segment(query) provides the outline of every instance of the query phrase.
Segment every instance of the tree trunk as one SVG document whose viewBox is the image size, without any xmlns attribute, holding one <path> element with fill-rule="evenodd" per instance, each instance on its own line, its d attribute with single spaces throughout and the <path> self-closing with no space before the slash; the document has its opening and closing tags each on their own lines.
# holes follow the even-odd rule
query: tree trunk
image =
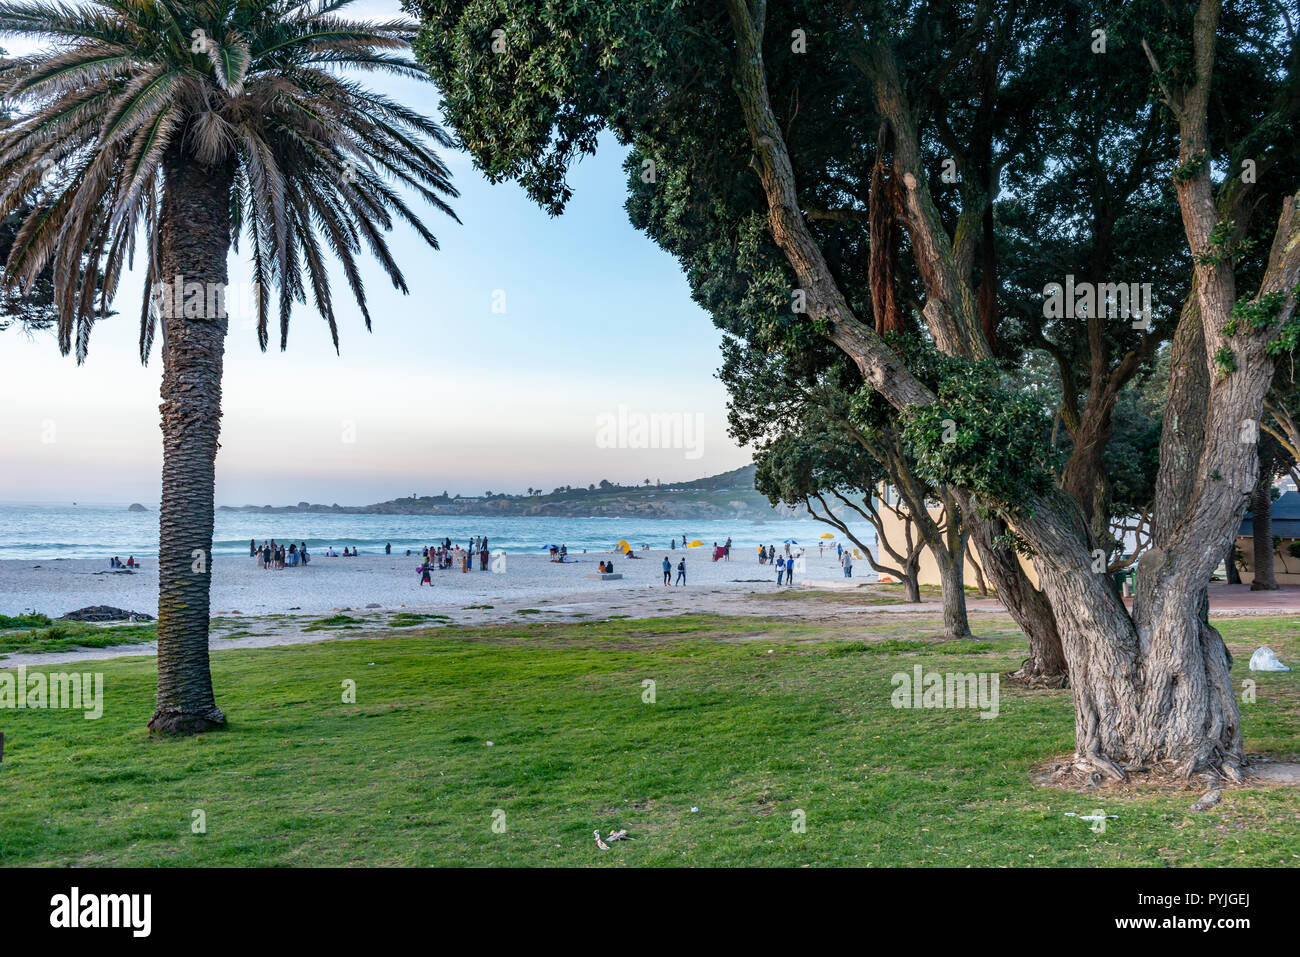
<svg viewBox="0 0 1300 957">
<path fill-rule="evenodd" d="M 988 598 L 990 594 L 988 586 L 980 563 L 972 551 L 968 540 L 964 555 L 970 562 L 975 575 L 977 591 L 981 598 Z"/>
<path fill-rule="evenodd" d="M 962 639 L 972 637 L 969 625 L 965 600 L 963 568 L 963 554 L 958 552 L 955 561 L 949 553 L 936 551 L 934 553 L 940 574 L 942 595 L 944 628 L 945 638 Z"/>
<path fill-rule="evenodd" d="M 227 321 L 224 306 L 230 238 L 229 199 L 234 167 L 202 168 L 178 146 L 172 146 L 164 160 L 165 179 L 160 222 L 160 280 L 187 291 L 183 301 L 164 302 L 163 329 L 162 428 L 164 449 L 160 514 L 157 707 L 148 727 L 155 733 L 185 735 L 223 726 L 226 717 L 216 704 L 210 675 L 208 641 L 214 505 L 214 478 L 221 412 L 221 378 Z"/>
<path fill-rule="evenodd" d="M 1228 584 L 1237 585 L 1242 584 L 1239 572 L 1236 563 L 1236 541 L 1235 540 L 1229 544 L 1225 558 L 1225 563 L 1226 579 Z"/>
<path fill-rule="evenodd" d="M 998 519 L 979 518 L 967 495 L 958 497 L 964 514 L 972 517 L 971 537 L 974 542 L 986 575 L 992 582 L 998 597 L 1029 640 L 1030 653 L 1019 669 L 1004 676 L 1006 680 L 1031 687 L 1046 688 L 1063 688 L 1069 684 L 1069 673 L 1061 638 L 1051 606 L 1045 594 L 1030 581 L 1013 550 L 994 542 L 1006 529 L 1005 523 Z"/>
<path fill-rule="evenodd" d="M 1251 498 L 1253 549 L 1253 567 L 1254 577 L 1250 587 L 1250 591 L 1279 589 L 1275 574 L 1274 560 L 1275 554 L 1271 524 L 1271 508 L 1272 504 L 1271 485 L 1261 484 L 1253 490 Z"/>
<path fill-rule="evenodd" d="M 918 603 L 922 601 L 919 589 L 919 567 L 920 554 L 919 550 L 907 559 L 904 565 L 901 580 L 905 590 L 907 603 Z"/>
</svg>

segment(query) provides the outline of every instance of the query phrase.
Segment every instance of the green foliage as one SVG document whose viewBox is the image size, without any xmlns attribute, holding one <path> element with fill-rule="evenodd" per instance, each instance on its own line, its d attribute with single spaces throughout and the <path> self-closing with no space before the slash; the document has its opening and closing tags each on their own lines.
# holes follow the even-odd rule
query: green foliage
<svg viewBox="0 0 1300 957">
<path fill-rule="evenodd" d="M 936 391 L 938 402 L 910 409 L 903 416 L 903 446 L 916 464 L 917 474 L 933 485 L 954 484 L 968 488 L 987 501 L 1014 512 L 1030 499 L 1050 489 L 1058 457 L 1047 442 L 1052 424 L 1035 397 L 1010 390 L 1000 381 L 996 367 L 990 363 L 970 363 L 915 344 L 905 352 Z"/>
<path fill-rule="evenodd" d="M 1233 236 L 1236 230 L 1234 222 L 1225 219 L 1217 222 L 1212 231 L 1205 248 L 1193 260 L 1200 265 L 1215 266 L 1238 259 L 1251 251 L 1256 244 L 1253 238 L 1245 236 L 1238 239 Z"/>
<path fill-rule="evenodd" d="M 1237 367 L 1236 357 L 1232 350 L 1225 346 L 1220 346 L 1214 354 L 1213 360 L 1217 373 L 1221 376 L 1225 376 L 1236 371 Z"/>
<path fill-rule="evenodd" d="M 964 62 L 982 63 L 995 43 L 972 29 L 969 5 L 870 5 L 794 0 L 767 6 L 763 63 L 771 105 L 786 140 L 810 232 L 855 316 L 871 324 L 870 239 L 864 219 L 881 122 L 871 81 L 854 60 L 862 39 L 888 36 L 918 116 L 944 119 L 920 124 L 920 146 L 938 219 L 952 236 L 988 162 L 1001 172 L 994 221 L 999 312 L 998 359 L 1010 370 L 1036 354 L 1059 366 L 1060 399 L 1079 405 L 1104 382 L 1093 355 L 1108 356 L 1109 371 L 1135 348 L 1148 364 L 1176 321 L 1192 270 L 1170 174 L 1177 148 L 1177 125 L 1151 103 L 1154 83 L 1139 41 L 1146 37 L 1161 62 L 1161 80 L 1176 87 L 1190 79 L 1187 4 L 1028 4 L 1013 17 L 1004 55 L 991 61 L 998 80 L 993 117 L 983 119 L 982 98 L 969 69 L 950 70 L 956 50 Z M 798 282 L 774 242 L 744 114 L 736 97 L 734 43 L 723 7 L 694 0 L 575 3 L 571 0 L 409 0 L 407 7 L 423 21 L 416 52 L 439 84 L 448 121 L 490 179 L 516 179 L 543 208 L 558 214 L 570 198 L 566 172 L 608 131 L 631 149 L 626 161 L 629 220 L 682 263 L 695 299 L 731 337 L 729 363 L 767 368 L 770 355 L 788 360 L 796 376 L 812 382 L 837 360 L 824 322 L 790 312 L 790 294 Z M 1042 398 L 981 386 L 966 417 L 940 411 L 974 447 L 935 452 L 933 434 L 918 435 L 936 474 L 971 474 L 1008 497 L 1050 482 Z M 1279 15 L 1251 7 L 1221 24 L 1215 111 L 1209 117 L 1212 148 L 1175 171 L 1180 181 L 1226 158 L 1220 144 L 1241 142 L 1287 74 L 1282 49 L 1261 55 L 1259 38 L 1279 28 Z M 1126 323 L 1106 323 L 1098 341 L 1088 323 L 1042 316 L 1043 283 L 1069 273 L 1093 281 L 1113 274 L 1149 280 L 1157 291 L 1153 336 Z M 728 420 L 738 438 L 766 440 L 782 426 L 753 376 L 724 377 L 734 397 Z M 896 278 L 905 321 L 916 323 L 924 285 L 904 245 Z M 853 406 L 859 429 L 899 428 L 899 416 L 876 396 Z M 1097 57 L 1081 41 L 1093 23 L 1105 23 L 1112 53 Z M 902 364 L 929 384 L 949 375 L 911 352 Z M 793 55 L 786 39 L 796 27 L 821 40 L 814 55 Z M 1281 123 L 1251 147 L 1257 157 L 1292 136 L 1291 124 Z M 943 182 L 936 167 L 956 150 L 965 175 L 960 185 Z M 1124 480 L 1128 500 L 1140 498 L 1147 484 L 1135 466 Z M 1282 187 L 1290 173 L 1260 181 L 1264 191 Z M 971 459 L 987 452 L 991 460 L 979 476 Z M 492 52 L 494 29 L 504 29 L 504 49 Z M 842 389 L 853 394 L 859 385 L 849 373 Z M 987 132 L 992 156 L 982 156 L 981 136 Z M 656 177 L 646 180 L 644 163 L 654 160 Z M 934 423 L 916 422 L 913 429 L 932 434 Z M 1007 432 L 1027 430 L 1010 444 Z"/>
<path fill-rule="evenodd" d="M 42 627 L 50 625 L 52 621 L 48 616 L 38 613 L 30 613 L 16 616 L 0 615 L 0 630 L 20 628 Z"/>
<path fill-rule="evenodd" d="M 1253 330 L 1264 330 L 1275 324 L 1278 315 L 1287 297 L 1277 290 L 1259 297 L 1258 301 L 1247 299 L 1240 299 L 1234 304 L 1231 315 L 1231 321 L 1235 324 L 1231 333 L 1225 326 L 1225 333 L 1232 336 L 1241 321 L 1245 321 Z"/>
<path fill-rule="evenodd" d="M 1209 159 L 1207 151 L 1201 150 L 1186 161 L 1178 165 L 1174 170 L 1172 176 L 1175 182 L 1182 183 L 1190 182 L 1206 165 Z"/>
<path fill-rule="evenodd" d="M 1292 353 L 1300 342 L 1300 310 L 1293 308 L 1290 316 L 1281 326 L 1276 336 L 1266 346 L 1266 350 L 1269 355 L 1278 356 Z M 1261 323 L 1257 328 L 1267 328 L 1277 321 L 1277 317 L 1285 308 L 1287 295 L 1280 291 L 1275 291 L 1261 296 L 1258 303 L 1254 304 L 1253 309 L 1258 310 L 1258 319 L 1251 321 Z M 1300 283 L 1290 291 L 1290 298 L 1294 301 L 1300 300 Z M 1240 301 L 1234 305 L 1234 317 L 1242 304 Z"/>
</svg>

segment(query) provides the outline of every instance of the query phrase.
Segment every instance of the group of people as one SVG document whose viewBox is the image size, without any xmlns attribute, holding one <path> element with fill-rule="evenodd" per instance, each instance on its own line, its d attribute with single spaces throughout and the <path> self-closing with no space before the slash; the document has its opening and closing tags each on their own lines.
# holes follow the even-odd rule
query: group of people
<svg viewBox="0 0 1300 957">
<path fill-rule="evenodd" d="M 759 546 L 758 555 L 760 565 L 771 563 L 775 563 L 778 557 L 778 552 L 774 545 Z M 791 542 L 787 541 L 784 545 L 784 553 L 781 557 L 785 558 L 787 561 L 793 557 L 791 546 Z"/>
<path fill-rule="evenodd" d="M 264 570 L 275 570 L 307 564 L 310 560 L 305 542 L 285 545 L 274 540 L 264 540 L 259 548 L 254 539 L 250 539 L 250 557 L 260 561 Z"/>
<path fill-rule="evenodd" d="M 140 567 L 133 556 L 129 556 L 125 563 L 117 556 L 110 557 L 110 568 L 119 569 L 135 569 Z"/>
<path fill-rule="evenodd" d="M 489 558 L 488 541 L 486 536 L 472 536 L 464 550 L 459 544 L 453 545 L 449 537 L 444 539 L 443 543 L 424 547 L 421 551 L 422 562 L 417 568 L 421 585 L 427 584 L 432 585 L 431 571 L 458 568 L 463 574 L 473 570 L 476 557 L 479 563 L 479 570 L 489 570 Z"/>
</svg>

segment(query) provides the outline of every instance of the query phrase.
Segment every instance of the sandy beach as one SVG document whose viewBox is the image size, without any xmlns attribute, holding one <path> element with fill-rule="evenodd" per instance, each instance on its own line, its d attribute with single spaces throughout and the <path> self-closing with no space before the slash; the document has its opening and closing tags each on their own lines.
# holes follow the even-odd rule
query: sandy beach
<svg viewBox="0 0 1300 957">
<path fill-rule="evenodd" d="M 220 557 L 213 563 L 212 614 L 266 615 L 270 614 L 319 615 L 342 609 L 363 610 L 369 606 L 435 612 L 470 604 L 581 600 L 587 602 L 607 597 L 610 604 L 651 590 L 657 598 L 669 593 L 726 590 L 740 592 L 777 588 L 772 565 L 759 565 L 754 554 L 734 554 L 730 561 L 713 562 L 706 547 L 687 551 L 687 587 L 663 588 L 661 560 L 667 554 L 675 568 L 683 552 L 646 551 L 632 560 L 610 553 L 576 554 L 566 564 L 552 563 L 546 554 L 507 554 L 505 573 L 434 571 L 432 586 L 420 586 L 417 555 L 364 555 L 349 559 L 315 556 L 307 567 L 265 570 L 254 559 Z M 0 560 L 0 613 L 12 615 L 30 609 L 55 617 L 85 606 L 103 604 L 154 615 L 157 610 L 157 575 L 152 563 L 135 572 L 113 571 L 102 560 L 33 560 Z M 806 559 L 808 571 L 796 580 L 843 581 L 833 550 L 819 556 L 814 547 Z M 611 559 L 623 579 L 603 581 L 591 578 L 602 559 Z M 854 567 L 854 581 L 875 581 L 874 574 L 864 561 Z"/>
</svg>

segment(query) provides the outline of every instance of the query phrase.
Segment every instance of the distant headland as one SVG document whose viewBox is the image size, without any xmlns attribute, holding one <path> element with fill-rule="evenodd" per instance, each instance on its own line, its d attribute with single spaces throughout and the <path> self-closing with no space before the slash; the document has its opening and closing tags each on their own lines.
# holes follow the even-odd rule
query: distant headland
<svg viewBox="0 0 1300 957">
<path fill-rule="evenodd" d="M 257 505 L 219 506 L 222 511 L 273 513 L 318 513 L 420 515 L 521 516 L 584 518 L 593 517 L 627 517 L 681 519 L 739 518 L 763 521 L 775 518 L 805 518 L 804 509 L 774 508 L 754 487 L 755 466 L 751 465 L 720 474 L 688 482 L 620 485 L 604 480 L 584 486 L 564 486 L 548 492 L 535 488 L 519 494 L 487 491 L 482 496 L 418 495 L 362 506 L 328 505 L 304 502 L 286 506 Z"/>
</svg>

